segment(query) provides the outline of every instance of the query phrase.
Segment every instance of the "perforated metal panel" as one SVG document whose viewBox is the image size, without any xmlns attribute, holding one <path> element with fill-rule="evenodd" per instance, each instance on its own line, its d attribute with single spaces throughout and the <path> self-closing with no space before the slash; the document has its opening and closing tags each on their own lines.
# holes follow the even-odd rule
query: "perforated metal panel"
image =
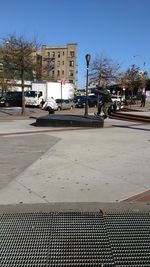
<svg viewBox="0 0 150 267">
<path fill-rule="evenodd" d="M 119 266 L 143 266 L 147 267 L 150 266 L 149 236 L 150 232 L 149 225 L 149 214 L 104 214 L 97 212 L 62 212 L 60 213 L 52 212 L 50 213 L 33 213 L 5 214 L 1 215 L 1 266 L 21 267 L 30 266 L 53 266 L 51 267 L 60 266 Z"/>
<path fill-rule="evenodd" d="M 109 240 L 112 250 L 114 258 L 115 264 L 117 266 L 135 266 L 146 267 L 150 266 L 150 219 L 149 214 L 111 214 L 105 216 L 105 223 L 108 234 Z"/>
<path fill-rule="evenodd" d="M 46 261 L 49 247 L 49 243 L 51 231 L 52 220 L 53 214 L 13 214 L 7 215 L 2 215 L 2 245 L 1 250 L 2 254 L 2 259 L 1 266 L 14 266 L 18 267 L 29 266 L 46 266 Z"/>
<path fill-rule="evenodd" d="M 114 266 L 111 250 L 107 236 L 104 223 L 102 214 L 98 213 L 66 213 L 62 214 L 54 214 L 52 227 L 51 238 L 51 242 L 48 260 L 48 266 L 50 266 L 53 262 L 54 266 Z"/>
</svg>

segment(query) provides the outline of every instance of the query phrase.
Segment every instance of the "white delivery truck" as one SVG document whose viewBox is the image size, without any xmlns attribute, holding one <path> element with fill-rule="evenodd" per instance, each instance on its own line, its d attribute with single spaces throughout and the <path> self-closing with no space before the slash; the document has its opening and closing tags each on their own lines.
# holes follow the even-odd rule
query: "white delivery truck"
<svg viewBox="0 0 150 267">
<path fill-rule="evenodd" d="M 25 105 L 27 106 L 42 107 L 43 103 L 45 102 L 46 96 L 46 82 L 38 82 L 40 83 L 33 82 L 31 88 L 31 90 L 29 90 L 25 91 Z"/>
<path fill-rule="evenodd" d="M 27 106 L 42 107 L 42 106 L 48 99 L 52 97 L 56 100 L 57 99 L 73 99 L 74 97 L 74 85 L 70 83 L 67 83 L 63 84 L 60 82 L 32 82 L 32 85 L 31 90 L 26 91 L 25 94 L 25 103 Z"/>
</svg>

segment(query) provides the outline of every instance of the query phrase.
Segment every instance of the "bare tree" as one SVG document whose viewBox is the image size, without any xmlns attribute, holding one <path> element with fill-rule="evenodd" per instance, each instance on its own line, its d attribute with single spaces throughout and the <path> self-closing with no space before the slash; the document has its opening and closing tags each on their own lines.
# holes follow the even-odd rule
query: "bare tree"
<svg viewBox="0 0 150 267">
<path fill-rule="evenodd" d="M 43 78 L 44 79 L 48 81 L 56 81 L 53 76 L 52 73 L 52 72 L 55 68 L 55 58 L 53 57 L 46 57 L 48 58 L 43 58 L 43 60 L 45 63 L 42 68 L 42 72 Z"/>
<path fill-rule="evenodd" d="M 97 56 L 90 65 L 90 70 L 89 74 L 90 80 L 90 84 L 98 85 L 101 87 L 105 87 L 110 85 L 118 81 L 119 80 L 120 72 L 120 64 L 119 64 L 115 62 L 111 59 L 103 56 L 101 55 L 102 56 Z"/>
<path fill-rule="evenodd" d="M 133 94 L 134 89 L 138 87 L 139 86 L 140 78 L 139 72 L 140 68 L 135 65 L 131 65 L 131 67 L 127 69 L 127 71 L 122 73 L 120 77 L 120 83 L 121 87 L 126 89 L 127 90 L 132 94 Z"/>
<path fill-rule="evenodd" d="M 3 65 L 4 72 L 5 76 L 5 78 L 14 79 L 21 79 L 22 95 L 22 115 L 26 114 L 25 113 L 25 108 L 24 87 L 24 81 L 27 76 L 31 81 L 33 78 L 33 70 L 37 69 L 36 68 L 36 65 L 33 58 L 33 52 L 37 47 L 37 45 L 35 41 L 30 42 L 25 40 L 22 36 L 18 38 L 13 35 L 7 38 L 4 38 L 0 48 L 0 61 Z"/>
<path fill-rule="evenodd" d="M 146 71 L 140 71 L 139 74 L 139 84 L 140 88 L 145 89 L 148 83 L 148 72 Z"/>
<path fill-rule="evenodd" d="M 36 80 L 54 81 L 55 81 L 53 75 L 52 71 L 54 70 L 55 66 L 55 58 L 53 57 L 47 56 L 49 57 L 43 57 L 42 52 L 41 54 L 41 49 L 34 51 L 34 60 L 36 64 L 35 75 Z"/>
</svg>

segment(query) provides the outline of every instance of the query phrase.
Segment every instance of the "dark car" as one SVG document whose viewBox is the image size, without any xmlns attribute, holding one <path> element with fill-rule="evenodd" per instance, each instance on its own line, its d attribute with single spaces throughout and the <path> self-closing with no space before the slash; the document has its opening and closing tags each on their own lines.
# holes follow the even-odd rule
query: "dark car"
<svg viewBox="0 0 150 267">
<path fill-rule="evenodd" d="M 21 107 L 22 105 L 22 92 L 7 92 L 7 93 L 2 96 L 4 97 L 1 97 L 0 101 L 0 105 L 3 106 L 7 107 L 12 106 L 17 106 Z"/>
<path fill-rule="evenodd" d="M 85 107 L 86 101 L 86 96 L 77 96 L 75 99 L 75 107 L 80 108 L 81 108 Z M 95 95 L 89 95 L 88 98 L 88 106 L 91 107 L 96 107 L 97 105 L 97 96 Z"/>
<path fill-rule="evenodd" d="M 74 100 L 75 106 L 75 107 L 80 108 L 81 108 L 85 107 L 86 99 L 86 97 L 84 96 L 76 96 Z"/>
<path fill-rule="evenodd" d="M 88 98 L 88 103 L 89 107 L 96 107 L 97 105 L 98 100 L 96 95 L 92 94 L 93 95 L 89 95 Z"/>
</svg>

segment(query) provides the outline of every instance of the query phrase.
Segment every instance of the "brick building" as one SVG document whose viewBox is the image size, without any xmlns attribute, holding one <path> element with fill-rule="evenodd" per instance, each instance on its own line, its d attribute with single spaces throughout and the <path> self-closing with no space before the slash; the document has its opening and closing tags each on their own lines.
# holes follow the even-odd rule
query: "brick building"
<svg viewBox="0 0 150 267">
<path fill-rule="evenodd" d="M 76 71 L 77 59 L 77 44 L 75 43 L 70 43 L 72 44 L 68 44 L 65 46 L 48 46 L 44 45 L 37 51 L 36 52 L 36 59 L 38 64 L 37 73 L 37 79 L 45 79 L 51 81 L 55 81 L 62 80 L 67 81 L 76 85 L 76 75 L 77 69 Z"/>
</svg>

